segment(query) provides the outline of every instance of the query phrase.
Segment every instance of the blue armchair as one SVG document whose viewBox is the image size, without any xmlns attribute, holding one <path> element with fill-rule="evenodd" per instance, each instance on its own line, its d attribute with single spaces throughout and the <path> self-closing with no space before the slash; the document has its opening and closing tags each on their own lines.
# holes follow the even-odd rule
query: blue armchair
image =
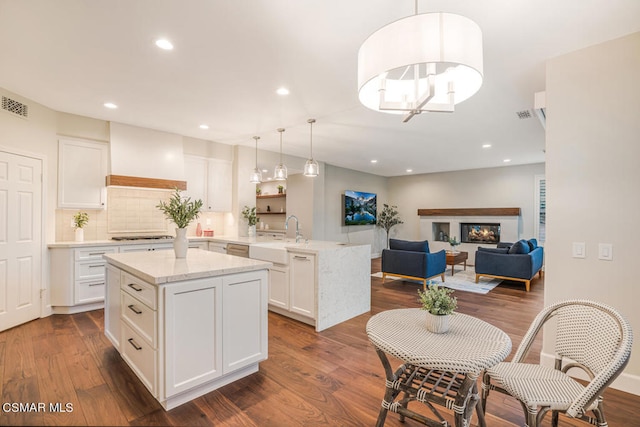
<svg viewBox="0 0 640 427">
<path fill-rule="evenodd" d="M 383 284 L 387 275 L 409 279 L 422 281 L 425 288 L 427 280 L 437 276 L 441 276 L 443 283 L 445 279 L 446 261 L 446 251 L 442 250 L 436 253 L 429 253 L 428 241 L 420 241 L 416 242 L 394 239 L 390 239 L 389 244 L 390 249 L 384 249 L 382 253 L 382 264 Z"/>
</svg>

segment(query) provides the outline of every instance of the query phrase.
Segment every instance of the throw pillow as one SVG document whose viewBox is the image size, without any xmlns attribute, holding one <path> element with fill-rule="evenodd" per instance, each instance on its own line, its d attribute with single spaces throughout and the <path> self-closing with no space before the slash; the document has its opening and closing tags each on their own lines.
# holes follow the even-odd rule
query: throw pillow
<svg viewBox="0 0 640 427">
<path fill-rule="evenodd" d="M 511 254 L 527 254 L 530 252 L 528 243 L 524 240 L 519 240 L 518 242 L 514 243 L 507 253 Z"/>
<path fill-rule="evenodd" d="M 513 244 L 514 243 L 506 242 L 500 242 L 497 244 L 497 248 L 505 248 L 509 249 Z"/>
<path fill-rule="evenodd" d="M 479 247 L 478 250 L 483 252 L 487 252 L 501 254 L 508 254 L 509 250 L 508 248 L 493 248 Z"/>
<path fill-rule="evenodd" d="M 529 244 L 530 251 L 533 251 L 536 247 L 537 249 L 537 240 L 534 238 L 527 240 L 528 246 Z"/>
<path fill-rule="evenodd" d="M 393 250 L 399 250 L 430 253 L 429 252 L 428 240 L 422 241 L 410 241 L 395 239 L 390 239 L 389 244 L 389 248 Z"/>
</svg>

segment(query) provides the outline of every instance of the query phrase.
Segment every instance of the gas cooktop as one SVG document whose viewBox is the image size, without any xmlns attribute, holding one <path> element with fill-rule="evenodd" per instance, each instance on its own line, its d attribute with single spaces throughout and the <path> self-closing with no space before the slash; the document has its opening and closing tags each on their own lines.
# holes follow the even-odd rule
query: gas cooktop
<svg viewBox="0 0 640 427">
<path fill-rule="evenodd" d="M 169 239 L 173 239 L 174 237 L 175 236 L 165 235 L 152 235 L 148 236 L 116 236 L 111 238 L 111 239 L 116 241 L 131 240 L 150 240 Z"/>
</svg>

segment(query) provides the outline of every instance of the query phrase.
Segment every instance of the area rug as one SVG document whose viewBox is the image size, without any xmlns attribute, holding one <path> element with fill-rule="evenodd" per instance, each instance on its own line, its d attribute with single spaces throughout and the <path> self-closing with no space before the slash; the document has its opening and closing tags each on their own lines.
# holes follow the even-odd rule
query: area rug
<svg viewBox="0 0 640 427">
<path fill-rule="evenodd" d="M 475 284 L 475 272 L 473 267 L 467 266 L 466 271 L 461 269 L 461 267 L 456 266 L 455 274 L 451 276 L 451 268 L 449 265 L 445 273 L 445 280 L 444 284 L 439 276 L 436 278 L 432 279 L 433 282 L 455 290 L 477 293 L 482 294 L 486 294 L 498 285 L 503 280 L 484 277 L 479 278 L 479 283 Z M 388 275 L 386 280 L 405 280 L 419 283 L 415 281 L 395 277 Z M 372 277 L 382 278 L 382 272 L 372 273 Z"/>
</svg>

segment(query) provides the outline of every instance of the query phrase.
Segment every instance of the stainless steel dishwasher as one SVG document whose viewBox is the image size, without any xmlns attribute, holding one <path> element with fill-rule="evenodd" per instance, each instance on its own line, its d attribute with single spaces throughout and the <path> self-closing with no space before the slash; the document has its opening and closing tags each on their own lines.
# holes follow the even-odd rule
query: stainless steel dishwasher
<svg viewBox="0 0 640 427">
<path fill-rule="evenodd" d="M 238 256 L 242 257 L 249 258 L 249 246 L 247 245 L 231 243 L 228 243 L 226 247 L 226 253 L 230 255 Z"/>
</svg>

